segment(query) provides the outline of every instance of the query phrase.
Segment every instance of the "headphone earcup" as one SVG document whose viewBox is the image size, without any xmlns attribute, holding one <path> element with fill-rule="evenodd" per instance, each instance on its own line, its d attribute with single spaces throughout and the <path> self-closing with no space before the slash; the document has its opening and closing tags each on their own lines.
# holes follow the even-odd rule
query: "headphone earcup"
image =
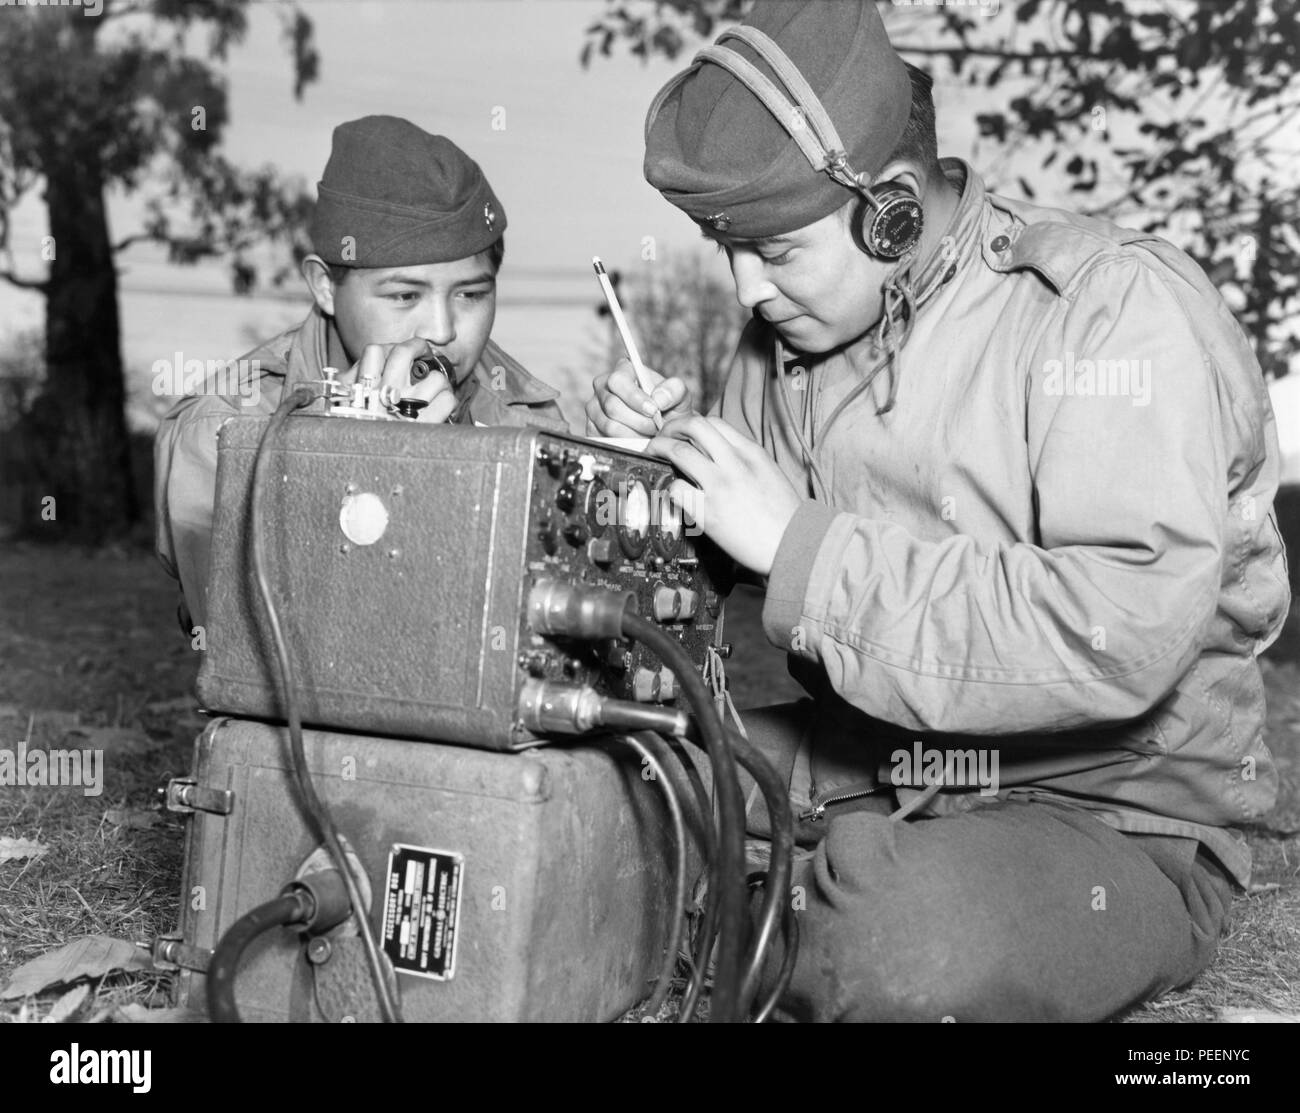
<svg viewBox="0 0 1300 1113">
<path fill-rule="evenodd" d="M 872 255 L 883 259 L 892 260 L 900 258 L 919 244 L 923 228 L 923 210 L 918 198 L 909 188 L 894 181 L 886 181 L 872 186 L 864 192 L 864 199 L 859 211 L 860 216 L 859 235 L 861 246 Z"/>
</svg>

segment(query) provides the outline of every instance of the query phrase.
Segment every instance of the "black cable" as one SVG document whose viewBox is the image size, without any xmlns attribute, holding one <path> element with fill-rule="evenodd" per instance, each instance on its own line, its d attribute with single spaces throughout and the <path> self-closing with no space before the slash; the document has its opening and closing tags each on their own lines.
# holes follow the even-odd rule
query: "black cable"
<svg viewBox="0 0 1300 1113">
<path fill-rule="evenodd" d="M 673 824 L 676 847 L 674 866 L 674 885 L 671 923 L 667 948 L 654 991 L 647 1006 L 647 1015 L 656 1016 L 668 996 L 675 973 L 685 914 L 687 874 L 687 835 L 683 811 L 675 787 L 671 781 L 663 764 L 647 745 L 643 736 L 627 734 L 612 736 L 634 749 L 650 767 L 664 794 Z"/>
<path fill-rule="evenodd" d="M 748 1006 L 757 992 L 766 954 L 772 943 L 778 922 L 783 920 L 782 909 L 787 907 L 786 897 L 791 882 L 794 845 L 794 822 L 787 792 L 774 768 L 741 733 L 728 725 L 725 730 L 739 763 L 753 776 L 767 804 L 772 828 L 772 851 L 759 927 L 749 950 L 742 990 L 742 1004 Z M 782 992 L 792 973 L 797 943 L 797 927 L 788 947 L 778 980 L 777 994 Z M 688 987 L 679 1018 L 685 1023 L 693 1012 L 702 986 L 702 976 Z M 697 954 L 699 970 L 706 968 L 712 920 L 706 917 Z M 770 997 L 758 1015 L 765 1017 L 775 1004 L 775 997 Z"/>
<path fill-rule="evenodd" d="M 694 797 L 698 825 L 691 824 L 702 844 L 704 869 L 702 877 L 710 872 L 715 854 L 713 805 L 697 771 L 678 738 L 666 738 L 648 732 L 641 736 L 645 741 L 666 749 L 678 761 L 669 763 L 661 758 L 661 765 L 673 775 L 678 774 L 685 778 L 685 795 L 681 785 L 677 786 L 680 799 L 683 795 Z M 703 989 L 716 921 L 716 905 L 705 896 L 704 913 L 696 940 L 685 949 L 691 973 L 676 1019 L 677 1023 L 688 1023 L 691 1019 Z"/>
<path fill-rule="evenodd" d="M 740 732 L 727 726 L 725 731 L 739 762 L 755 780 L 766 801 L 771 822 L 772 848 L 762 911 L 757 932 L 750 949 L 741 992 L 742 1016 L 746 1015 L 756 995 L 766 953 L 774 940 L 784 906 L 788 903 L 794 847 L 794 820 L 787 789 L 771 764 Z"/>
<path fill-rule="evenodd" d="M 711 761 L 718 798 L 719 826 L 711 887 L 718 906 L 719 942 L 710 1020 L 720 1022 L 740 1021 L 741 967 L 747 919 L 744 855 L 745 823 L 744 804 L 730 742 L 713 705 L 711 695 L 680 642 L 649 621 L 625 610 L 621 622 L 622 633 L 651 649 L 679 677 L 683 694 L 691 706 Z"/>
<path fill-rule="evenodd" d="M 707 975 L 708 961 L 713 949 L 716 930 L 718 908 L 716 901 L 710 900 L 706 902 L 704 915 L 692 960 L 693 978 L 686 990 L 678 1016 L 678 1023 L 689 1023 L 697 1006 Z"/>
<path fill-rule="evenodd" d="M 303 898 L 299 895 L 282 895 L 255 908 L 237 920 L 220 939 L 208 967 L 206 991 L 210 1020 L 215 1023 L 240 1023 L 240 1019 L 235 999 L 235 984 L 237 972 L 245 950 L 259 936 L 275 928 L 299 922 L 304 918 Z"/>
<path fill-rule="evenodd" d="M 323 841 L 343 878 L 374 985 L 381 1015 L 386 1023 L 401 1022 L 400 1012 L 387 978 L 377 943 L 367 915 L 359 881 L 354 875 L 330 815 L 316 792 L 309 775 L 303 743 L 301 721 L 295 693 L 296 679 L 267 574 L 263 532 L 260 527 L 264 477 L 269 455 L 267 448 L 275 432 L 293 411 L 311 404 L 319 394 L 310 387 L 300 386 L 281 401 L 260 438 L 254 465 L 249 512 L 249 531 L 255 577 L 266 612 L 277 660 L 289 735 L 292 771 L 303 807 L 317 837 Z"/>
</svg>

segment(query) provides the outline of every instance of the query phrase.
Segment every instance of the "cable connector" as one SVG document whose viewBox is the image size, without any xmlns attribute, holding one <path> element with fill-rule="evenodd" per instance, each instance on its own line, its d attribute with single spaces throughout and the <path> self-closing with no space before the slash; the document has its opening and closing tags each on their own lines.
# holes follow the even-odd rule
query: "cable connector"
<svg viewBox="0 0 1300 1113">
<path fill-rule="evenodd" d="M 631 731 L 649 730 L 684 738 L 690 726 L 689 716 L 683 711 L 646 705 L 602 696 L 591 686 L 529 678 L 523 685 L 518 702 L 519 719 L 524 727 L 537 734 L 583 734 L 600 727 Z"/>
<path fill-rule="evenodd" d="M 623 615 L 629 611 L 637 613 L 636 596 L 632 591 L 618 592 L 547 579 L 538 581 L 530 591 L 527 604 L 529 626 L 538 634 L 594 640 L 622 637 Z"/>
<path fill-rule="evenodd" d="M 313 935 L 324 934 L 348 919 L 351 914 L 352 908 L 342 875 L 338 869 L 325 869 L 306 874 L 285 886 L 280 895 L 298 900 L 302 913 L 291 926 L 303 933 Z"/>
</svg>

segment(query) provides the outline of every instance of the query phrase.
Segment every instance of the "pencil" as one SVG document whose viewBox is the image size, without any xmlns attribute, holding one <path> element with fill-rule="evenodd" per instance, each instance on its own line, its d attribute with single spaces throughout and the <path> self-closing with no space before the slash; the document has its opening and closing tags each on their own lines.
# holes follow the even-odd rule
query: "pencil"
<svg viewBox="0 0 1300 1113">
<path fill-rule="evenodd" d="M 654 388 L 649 384 L 647 374 L 617 297 L 602 261 L 598 256 L 593 256 L 593 266 L 605 297 L 615 324 L 619 332 L 639 386 L 649 396 Z M 653 416 L 657 430 L 663 428 L 663 416 L 657 409 Z"/>
</svg>

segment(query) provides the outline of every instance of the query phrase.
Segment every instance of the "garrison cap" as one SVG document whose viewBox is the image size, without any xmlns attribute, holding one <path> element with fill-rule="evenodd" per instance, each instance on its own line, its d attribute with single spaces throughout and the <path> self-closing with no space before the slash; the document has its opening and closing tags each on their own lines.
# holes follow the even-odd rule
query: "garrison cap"
<svg viewBox="0 0 1300 1113">
<path fill-rule="evenodd" d="M 697 56 L 690 69 L 674 78 L 659 94 L 647 117 L 644 171 L 647 181 L 692 218 L 741 239 L 783 234 L 823 218 L 846 203 L 853 194 L 825 172 L 814 169 L 794 138 L 761 99 L 728 69 Z M 849 165 L 870 181 L 884 166 L 904 132 L 910 114 L 911 84 L 905 65 L 891 45 L 873 0 L 758 0 L 743 25 L 765 33 L 785 53 L 821 103 L 844 144 Z M 753 65 L 800 111 L 795 125 L 812 126 L 814 115 L 753 46 L 724 32 L 716 42 Z"/>
<path fill-rule="evenodd" d="M 318 200 L 309 233 L 315 250 L 327 263 L 368 268 L 409 266 L 451 261 L 476 255 L 498 241 L 506 226 L 506 214 L 478 164 L 446 137 L 429 134 L 407 120 L 389 116 L 369 116 L 339 125 L 334 131 L 330 156 L 318 188 Z"/>
</svg>

